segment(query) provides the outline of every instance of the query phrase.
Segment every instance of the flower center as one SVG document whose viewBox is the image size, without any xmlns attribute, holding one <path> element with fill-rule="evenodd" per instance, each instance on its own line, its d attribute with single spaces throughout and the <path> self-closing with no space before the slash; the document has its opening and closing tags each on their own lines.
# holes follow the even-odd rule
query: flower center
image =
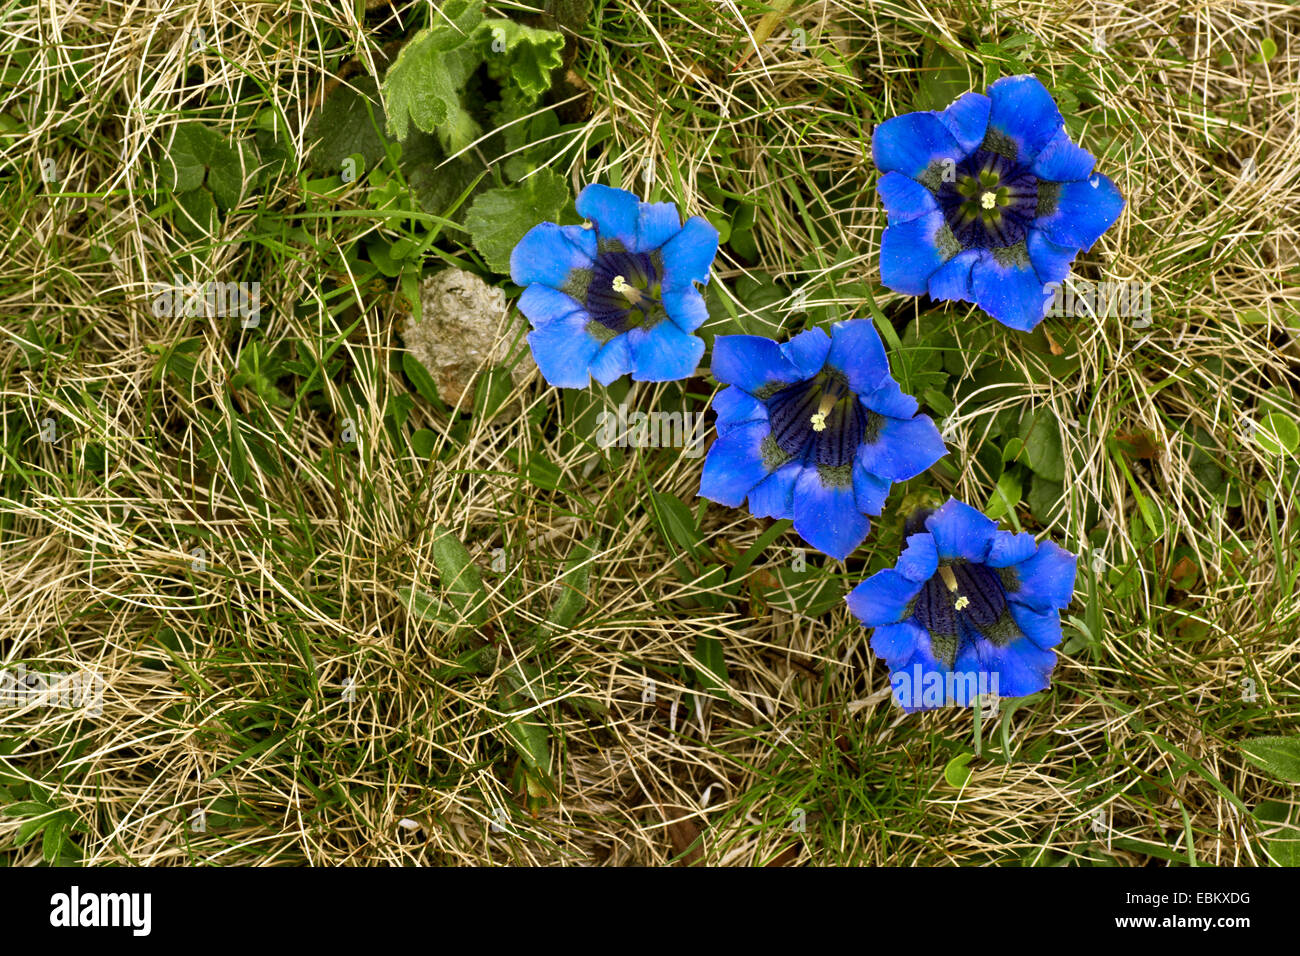
<svg viewBox="0 0 1300 956">
<path fill-rule="evenodd" d="M 873 440 L 879 427 L 879 417 L 862 406 L 842 375 L 824 370 L 813 378 L 787 386 L 767 399 L 771 436 L 782 453 L 792 459 L 823 467 L 836 468 L 851 464 L 858 448 L 863 442 Z"/>
<path fill-rule="evenodd" d="M 935 194 L 955 239 L 962 248 L 997 248 L 1014 245 L 1024 239 L 1037 213 L 1038 195 L 1038 179 L 1028 170 L 1002 154 L 984 149 L 979 149 L 958 163 L 951 179 L 938 182 Z"/>
<path fill-rule="evenodd" d="M 963 560 L 939 565 L 937 574 L 928 580 L 915 600 L 913 611 L 918 623 L 929 632 L 934 657 L 951 668 L 961 652 L 984 638 L 999 647 L 1020 634 L 1007 608 L 1006 589 L 997 569 Z"/>
<path fill-rule="evenodd" d="M 662 271 L 653 254 L 621 251 L 606 251 L 598 254 L 593 264 L 591 280 L 588 286 L 585 305 L 592 318 L 615 333 L 622 333 L 637 327 L 654 325 L 666 317 L 661 301 Z"/>
</svg>

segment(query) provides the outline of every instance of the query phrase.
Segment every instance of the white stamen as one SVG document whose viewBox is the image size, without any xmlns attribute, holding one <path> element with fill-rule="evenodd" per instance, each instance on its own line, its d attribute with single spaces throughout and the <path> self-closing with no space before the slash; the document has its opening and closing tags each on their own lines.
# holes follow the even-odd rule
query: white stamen
<svg viewBox="0 0 1300 956">
<path fill-rule="evenodd" d="M 995 193 L 991 191 L 986 191 L 981 197 L 981 207 L 986 210 L 991 210 L 995 208 L 997 197 Z"/>
<path fill-rule="evenodd" d="M 957 611 L 961 611 L 970 604 L 970 599 L 966 596 L 963 595 L 958 598 L 954 604 L 954 609 Z"/>
</svg>

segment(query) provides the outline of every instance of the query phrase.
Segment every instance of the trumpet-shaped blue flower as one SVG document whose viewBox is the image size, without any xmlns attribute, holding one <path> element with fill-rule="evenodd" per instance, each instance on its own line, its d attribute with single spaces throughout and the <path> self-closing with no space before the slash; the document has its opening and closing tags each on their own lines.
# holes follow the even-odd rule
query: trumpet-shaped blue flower
<svg viewBox="0 0 1300 956">
<path fill-rule="evenodd" d="M 592 377 L 606 386 L 629 371 L 636 381 L 669 381 L 691 376 L 703 355 L 704 341 L 692 333 L 708 318 L 705 303 L 694 283 L 706 284 L 718 246 L 718 231 L 700 216 L 682 223 L 674 203 L 642 203 L 630 192 L 594 184 L 586 187 L 575 202 L 578 213 L 590 221 L 590 227 L 541 223 L 528 231 L 511 253 L 511 278 L 525 288 L 518 306 L 535 328 L 527 337 L 535 360 L 547 382 L 556 387 L 587 388 Z"/>
<path fill-rule="evenodd" d="M 1036 543 L 1031 534 L 999 531 L 995 522 L 964 503 L 951 499 L 936 511 L 917 513 L 909 522 L 907 544 L 894 568 L 880 571 L 858 585 L 846 599 L 852 613 L 873 631 L 870 648 L 889 665 L 896 699 L 908 712 L 946 705 L 970 706 L 977 694 L 991 691 L 1001 697 L 1025 696 L 1047 688 L 1057 658 L 1053 649 L 1062 638 L 1059 612 L 1071 602 L 1076 571 L 1076 557 L 1051 542 Z"/>
<path fill-rule="evenodd" d="M 734 508 L 747 501 L 754 516 L 793 519 L 795 531 L 810 545 L 842 561 L 863 541 L 869 529 L 868 515 L 879 515 L 893 482 L 919 475 L 947 452 L 931 418 L 917 414 L 918 401 L 902 392 L 891 375 L 883 346 L 870 320 L 838 322 L 829 336 L 821 328 L 804 331 L 783 345 L 763 337 L 742 335 L 718 336 L 713 347 L 712 373 L 727 387 L 714 398 L 718 437 L 706 457 L 699 495 Z"/>
<path fill-rule="evenodd" d="M 1117 219 L 1125 203 L 1112 180 L 1094 171 L 1095 157 L 1071 142 L 1054 101 L 1038 79 L 1027 75 L 999 79 L 983 95 L 971 92 L 959 97 L 946 110 L 913 112 L 886 120 L 873 133 L 873 158 L 882 175 L 877 187 L 889 217 L 881 242 L 880 267 L 882 282 L 895 292 L 972 302 L 1006 326 L 1028 331 L 1039 323 L 1078 251 L 1087 251 Z"/>
</svg>

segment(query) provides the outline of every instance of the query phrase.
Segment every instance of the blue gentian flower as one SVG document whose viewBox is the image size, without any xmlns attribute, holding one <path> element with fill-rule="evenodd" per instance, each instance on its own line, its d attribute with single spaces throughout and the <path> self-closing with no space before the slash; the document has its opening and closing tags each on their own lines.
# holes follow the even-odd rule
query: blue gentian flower
<svg viewBox="0 0 1300 956">
<path fill-rule="evenodd" d="M 1047 688 L 1056 659 L 1053 649 L 1062 639 L 1059 612 L 1072 600 L 1077 558 L 1048 540 L 1038 545 L 1031 534 L 999 531 L 996 523 L 966 504 L 951 498 L 939 510 L 918 512 L 908 523 L 907 544 L 894 568 L 880 571 L 858 585 L 846 599 L 852 614 L 874 631 L 869 646 L 889 665 L 895 698 L 908 712 L 945 705 L 970 706 L 977 695 L 991 692 L 1000 697 L 1022 697 Z"/>
<path fill-rule="evenodd" d="M 965 93 L 943 111 L 912 112 L 884 121 L 873 132 L 873 158 L 883 175 L 877 185 L 889 219 L 882 238 L 880 264 L 882 283 L 894 291 L 942 300 L 970 301 L 1010 328 L 1028 331 L 1041 321 L 1055 285 L 1064 280 L 1079 249 L 1087 251 L 1117 219 L 1125 203 L 1111 179 L 1093 172 L 1095 157 L 1070 141 L 1057 106 L 1038 79 L 1027 75 L 1002 78 L 989 87 L 986 95 Z"/>
<path fill-rule="evenodd" d="M 705 461 L 699 495 L 735 508 L 747 500 L 754 516 L 793 519 L 796 532 L 812 546 L 841 561 L 863 541 L 869 529 L 868 515 L 879 515 L 892 484 L 921 474 L 947 452 L 932 419 L 917 413 L 918 403 L 892 379 L 882 342 L 869 319 L 838 322 L 829 336 L 821 329 L 806 330 L 782 345 L 763 337 L 743 335 L 717 336 L 713 347 L 712 374 L 727 386 L 713 400 L 718 436 Z"/>
<path fill-rule="evenodd" d="M 534 358 L 546 381 L 555 387 L 588 388 L 591 376 L 606 386 L 629 371 L 636 381 L 670 381 L 691 376 L 703 355 L 704 341 L 691 333 L 708 318 L 704 301 L 694 282 L 706 284 L 718 246 L 718 231 L 703 218 L 692 217 L 682 224 L 674 203 L 641 203 L 632 193 L 595 184 L 587 186 L 577 198 L 576 209 L 592 226 L 561 226 L 546 221 L 532 228 L 511 252 L 511 278 L 525 288 L 518 305 L 535 329 L 527 336 Z"/>
</svg>

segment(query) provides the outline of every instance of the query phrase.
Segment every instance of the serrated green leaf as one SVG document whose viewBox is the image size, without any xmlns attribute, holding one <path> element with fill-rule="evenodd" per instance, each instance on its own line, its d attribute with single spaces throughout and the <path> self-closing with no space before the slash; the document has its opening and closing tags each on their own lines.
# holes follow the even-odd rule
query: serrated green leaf
<svg viewBox="0 0 1300 956">
<path fill-rule="evenodd" d="M 555 221 L 570 198 L 569 188 L 563 177 L 549 169 L 544 169 L 515 186 L 492 189 L 481 194 L 471 204 L 465 222 L 474 246 L 495 273 L 509 274 L 510 253 L 527 231 L 542 221 Z"/>
<path fill-rule="evenodd" d="M 486 47 L 486 59 L 490 69 L 497 78 L 509 77 L 520 92 L 524 104 L 534 103 L 550 86 L 550 72 L 562 64 L 563 34 L 519 24 L 507 19 L 488 19 L 483 22 L 480 28 Z"/>
<path fill-rule="evenodd" d="M 315 171 L 333 174 L 341 173 L 345 159 L 358 155 L 364 160 L 356 171 L 358 178 L 386 158 L 389 140 L 384 132 L 387 120 L 375 80 L 370 77 L 359 77 L 337 87 L 327 98 L 308 125 L 306 136 L 308 141 L 316 143 L 311 152 L 309 162 Z"/>
<path fill-rule="evenodd" d="M 442 145 L 448 152 L 455 153 L 469 144 L 478 133 L 478 126 L 462 103 L 462 92 L 470 76 L 483 60 L 483 49 L 474 36 L 482 20 L 483 0 L 446 0 L 438 11 L 434 25 L 419 32 L 404 45 L 383 80 L 381 91 L 387 117 L 387 132 L 402 141 L 415 129 L 437 134 Z"/>
</svg>

